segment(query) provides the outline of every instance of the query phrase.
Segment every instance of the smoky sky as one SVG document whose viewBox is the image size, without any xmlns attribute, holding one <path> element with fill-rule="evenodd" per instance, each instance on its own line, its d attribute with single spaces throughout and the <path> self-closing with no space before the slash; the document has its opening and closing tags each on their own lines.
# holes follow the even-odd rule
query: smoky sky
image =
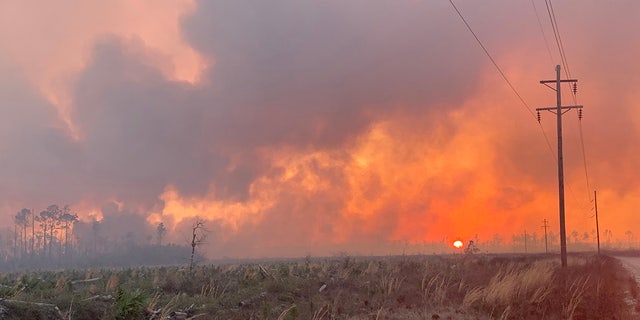
<svg viewBox="0 0 640 320">
<path fill-rule="evenodd" d="M 73 120 L 82 132 L 82 139 L 75 144 L 58 133 L 64 142 L 61 148 L 52 147 L 58 154 L 39 158 L 41 166 L 59 160 L 62 179 L 70 184 L 64 189 L 76 192 L 71 196 L 112 197 L 121 201 L 152 206 L 163 189 L 170 183 L 186 194 L 204 194 L 213 186 L 221 196 L 244 198 L 249 184 L 267 169 L 254 152 L 259 147 L 285 145 L 297 147 L 325 148 L 338 146 L 359 133 L 380 115 L 395 108 L 426 109 L 454 105 L 475 88 L 472 74 L 477 73 L 482 56 L 469 53 L 469 42 L 447 42 L 448 33 L 460 31 L 459 26 L 450 22 L 449 8 L 445 6 L 428 7 L 423 4 L 394 5 L 386 2 L 341 4 L 332 2 L 312 4 L 284 1 L 266 4 L 247 2 L 203 2 L 198 4 L 196 14 L 184 18 L 183 31 L 190 44 L 216 63 L 205 72 L 203 85 L 196 86 L 167 80 L 155 64 L 153 53 L 141 39 L 124 39 L 112 36 L 101 37 L 93 47 L 88 64 L 75 83 Z M 442 63 L 452 51 L 461 58 L 453 64 Z M 452 89 L 449 84 L 453 79 L 462 80 Z M 38 141 L 46 145 L 59 142 Z"/>
</svg>

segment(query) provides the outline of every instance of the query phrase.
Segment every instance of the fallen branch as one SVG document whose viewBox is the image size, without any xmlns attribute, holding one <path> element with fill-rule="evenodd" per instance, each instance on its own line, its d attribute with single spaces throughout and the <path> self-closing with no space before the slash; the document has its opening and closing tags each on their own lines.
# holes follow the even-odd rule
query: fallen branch
<svg viewBox="0 0 640 320">
<path fill-rule="evenodd" d="M 186 320 L 188 315 L 186 312 L 184 312 L 174 311 L 173 313 L 172 311 L 168 318 L 170 320 Z"/>
<path fill-rule="evenodd" d="M 11 303 L 24 304 L 28 304 L 43 307 L 49 307 L 57 309 L 59 308 L 56 305 L 52 304 L 36 302 L 25 301 L 19 300 L 2 299 L 0 302 L 5 303 Z"/>
<path fill-rule="evenodd" d="M 275 277 L 266 270 L 262 265 L 258 265 L 261 273 L 264 278 L 271 278 L 275 280 Z"/>
<path fill-rule="evenodd" d="M 97 301 L 106 302 L 110 302 L 114 301 L 114 297 L 110 295 L 94 295 L 96 296 L 89 297 L 83 300 L 84 301 Z"/>
<path fill-rule="evenodd" d="M 64 319 L 64 318 L 61 312 L 57 306 L 53 304 L 36 302 L 24 301 L 20 300 L 0 299 L 0 304 L 4 305 L 8 305 L 12 304 L 17 305 L 24 305 L 35 306 L 44 309 L 48 309 L 52 311 L 54 315 L 59 317 L 59 319 Z"/>
<path fill-rule="evenodd" d="M 97 277 L 97 278 L 86 279 L 82 280 L 75 280 L 71 281 L 71 284 L 74 285 L 80 283 L 90 283 L 98 281 L 102 279 L 101 277 Z"/>
</svg>

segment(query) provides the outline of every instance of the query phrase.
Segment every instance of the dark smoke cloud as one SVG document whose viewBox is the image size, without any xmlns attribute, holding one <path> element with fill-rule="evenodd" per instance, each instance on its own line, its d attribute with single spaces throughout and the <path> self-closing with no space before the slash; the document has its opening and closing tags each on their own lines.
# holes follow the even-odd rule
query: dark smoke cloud
<svg viewBox="0 0 640 320">
<path fill-rule="evenodd" d="M 188 85 L 167 81 L 156 67 L 145 62 L 145 48 L 140 41 L 128 41 L 112 38 L 103 41 L 95 47 L 92 62 L 79 80 L 76 92 L 76 109 L 75 118 L 83 133 L 83 149 L 85 176 L 88 180 L 97 182 L 94 191 L 98 194 L 109 194 L 126 203 L 142 202 L 148 205 L 155 201 L 166 185 L 172 184 L 188 193 L 205 190 L 208 186 L 213 168 L 218 165 L 216 157 L 211 155 L 214 138 L 202 135 L 207 124 L 202 119 L 203 105 L 198 99 L 195 90 Z"/>
<path fill-rule="evenodd" d="M 75 98 L 76 110 L 74 118 L 83 132 L 83 166 L 87 183 L 98 182 L 90 189 L 97 194 L 108 194 L 128 203 L 141 202 L 149 206 L 169 183 L 185 194 L 204 194 L 213 182 L 219 196 L 246 199 L 248 185 L 268 168 L 255 153 L 257 147 L 286 145 L 307 148 L 337 147 L 361 132 L 374 120 L 396 108 L 423 109 L 457 105 L 474 87 L 473 73 L 478 72 L 481 56 L 468 53 L 469 42 L 447 42 L 451 19 L 443 17 L 446 7 L 429 8 L 422 4 L 393 5 L 381 2 L 374 5 L 329 3 L 307 4 L 289 1 L 260 4 L 244 2 L 204 2 L 200 3 L 195 14 L 185 21 L 185 33 L 192 44 L 204 54 L 215 60 L 215 64 L 205 76 L 205 85 L 195 87 L 166 80 L 154 63 L 154 58 L 139 40 L 126 41 L 114 38 L 103 39 L 94 49 L 91 62 L 78 81 Z M 444 63 L 451 52 L 460 52 L 460 60 L 455 63 Z M 453 89 L 449 83 L 455 79 L 461 79 Z"/>
<path fill-rule="evenodd" d="M 467 53 L 469 43 L 447 41 L 454 25 L 444 14 L 447 7 L 413 3 L 402 4 L 376 1 L 328 2 L 306 3 L 294 1 L 259 3 L 244 1 L 201 1 L 195 14 L 185 22 L 185 32 L 192 45 L 201 52 L 214 58 L 216 63 L 209 73 L 213 95 L 211 119 L 213 132 L 227 147 L 248 149 L 265 145 L 284 144 L 321 147 L 339 145 L 368 125 L 372 119 L 395 107 L 424 108 L 454 104 L 473 89 L 474 75 L 478 70 L 480 56 Z M 460 60 L 453 63 L 443 63 L 452 52 L 459 52 Z M 450 82 L 462 79 L 451 89 Z"/>
<path fill-rule="evenodd" d="M 0 204 L 19 204 L 23 206 L 45 206 L 54 201 L 78 201 L 73 195 L 73 186 L 68 184 L 70 169 L 68 165 L 77 155 L 77 149 L 61 129 L 62 125 L 57 119 L 55 108 L 44 100 L 28 83 L 17 70 L 3 64 L 0 56 L 0 114 L 0 166 Z"/>
</svg>

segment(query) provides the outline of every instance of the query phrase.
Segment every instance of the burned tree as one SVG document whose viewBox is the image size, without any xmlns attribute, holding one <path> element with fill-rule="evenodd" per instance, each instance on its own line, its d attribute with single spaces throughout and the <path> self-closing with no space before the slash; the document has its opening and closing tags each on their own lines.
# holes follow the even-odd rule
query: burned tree
<svg viewBox="0 0 640 320">
<path fill-rule="evenodd" d="M 195 252 L 196 247 L 204 242 L 205 235 L 203 234 L 206 230 L 204 228 L 204 221 L 200 219 L 197 219 L 192 228 L 192 236 L 191 247 L 192 247 L 189 270 L 192 271 L 194 266 L 194 262 Z"/>
<path fill-rule="evenodd" d="M 27 241 L 27 228 L 29 225 L 29 219 L 32 214 L 31 210 L 25 208 L 19 211 L 18 211 L 14 218 L 14 221 L 16 225 L 15 232 L 15 237 L 14 244 L 16 248 L 20 250 L 20 256 L 25 256 L 27 252 L 28 248 Z M 20 230 L 20 236 L 18 236 L 18 230 Z"/>
<path fill-rule="evenodd" d="M 64 231 L 64 249 L 59 253 L 62 255 L 69 255 L 71 251 L 70 240 L 70 236 L 69 231 L 73 232 L 73 227 L 75 223 L 79 221 L 77 213 L 71 213 L 71 210 L 69 206 L 65 206 L 62 211 L 62 214 L 58 217 L 59 223 Z"/>
<path fill-rule="evenodd" d="M 156 229 L 157 235 L 157 243 L 159 246 L 162 245 L 162 241 L 167 231 L 167 230 L 163 222 L 160 222 L 157 227 Z"/>
</svg>

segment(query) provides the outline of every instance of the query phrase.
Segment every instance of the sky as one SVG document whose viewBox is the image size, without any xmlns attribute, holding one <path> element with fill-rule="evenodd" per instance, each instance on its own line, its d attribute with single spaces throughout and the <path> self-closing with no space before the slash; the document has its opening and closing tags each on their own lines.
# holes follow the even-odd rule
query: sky
<svg viewBox="0 0 640 320">
<path fill-rule="evenodd" d="M 553 78 L 560 59 L 544 1 L 457 0 L 456 5 L 524 102 L 519 100 L 447 1 L 406 0 L 248 1 L 141 0 L 75 1 L 7 0 L 0 4 L 0 210 L 4 227 L 11 226 L 14 214 L 23 207 L 39 211 L 53 203 L 70 205 L 84 221 L 107 219 L 125 225 L 131 220 L 167 224 L 173 241 L 186 241 L 193 219 L 203 219 L 207 228 L 206 254 L 210 257 L 269 257 L 344 252 L 376 254 L 398 243 L 413 244 L 471 238 L 490 239 L 497 234 L 506 239 L 525 230 L 542 234 L 542 221 L 547 218 L 552 231 L 558 228 L 556 117 L 544 111 L 538 124 L 534 108 L 555 106 L 555 93 L 538 82 Z M 553 5 L 571 77 L 579 80 L 575 102 L 568 88 L 563 90 L 564 105 L 584 104 L 582 121 L 574 110 L 563 115 L 568 232 L 595 230 L 593 192 L 597 190 L 601 230 L 611 230 L 615 239 L 640 236 L 640 178 L 640 107 L 636 99 L 640 78 L 640 37 L 635 24 L 640 15 L 639 1 L 554 0 Z"/>
</svg>

